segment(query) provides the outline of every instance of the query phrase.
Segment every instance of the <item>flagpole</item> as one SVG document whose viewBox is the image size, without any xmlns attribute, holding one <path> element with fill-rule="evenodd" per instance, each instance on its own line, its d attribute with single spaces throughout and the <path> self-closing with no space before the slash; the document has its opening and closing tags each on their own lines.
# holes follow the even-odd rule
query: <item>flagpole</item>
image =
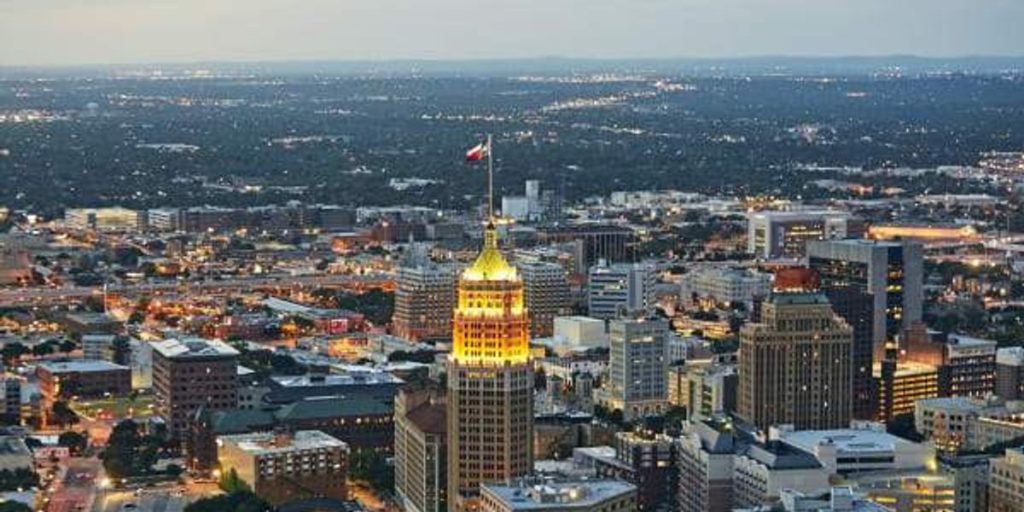
<svg viewBox="0 0 1024 512">
<path fill-rule="evenodd" d="M 487 134 L 487 150 L 488 172 L 488 222 L 493 223 L 494 219 L 493 196 L 493 163 L 492 140 L 492 134 Z"/>
</svg>

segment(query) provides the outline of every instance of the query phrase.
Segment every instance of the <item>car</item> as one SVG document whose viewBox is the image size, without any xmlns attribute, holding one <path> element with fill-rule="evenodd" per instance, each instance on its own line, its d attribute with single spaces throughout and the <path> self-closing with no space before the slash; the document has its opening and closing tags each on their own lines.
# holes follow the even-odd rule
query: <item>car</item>
<svg viewBox="0 0 1024 512">
<path fill-rule="evenodd" d="M 132 510 L 136 510 L 138 508 L 136 504 L 131 502 L 130 502 L 123 504 L 121 508 L 122 511 Z"/>
</svg>

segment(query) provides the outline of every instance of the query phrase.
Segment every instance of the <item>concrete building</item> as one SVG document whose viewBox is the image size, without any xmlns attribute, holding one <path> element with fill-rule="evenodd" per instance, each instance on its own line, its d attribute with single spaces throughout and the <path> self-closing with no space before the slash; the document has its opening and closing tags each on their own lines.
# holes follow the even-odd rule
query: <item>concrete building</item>
<svg viewBox="0 0 1024 512">
<path fill-rule="evenodd" d="M 743 304 L 751 308 L 756 297 L 766 297 L 771 291 L 771 285 L 772 279 L 770 274 L 740 267 L 728 266 L 716 266 L 696 269 L 684 275 L 681 281 L 681 298 L 684 304 L 692 306 L 703 300 L 711 301 L 717 304 L 727 304 L 734 303 Z"/>
<path fill-rule="evenodd" d="M 986 398 L 950 397 L 919 400 L 915 405 L 915 430 L 927 439 L 933 442 L 938 450 L 951 453 L 961 450 L 976 451 L 984 450 L 990 445 L 1024 436 L 1024 402 L 1016 401 L 1007 401 L 991 396 Z"/>
<path fill-rule="evenodd" d="M 223 342 L 198 338 L 184 338 L 158 341 L 151 344 L 153 351 L 153 383 L 156 411 L 165 420 L 170 437 L 178 437 L 188 432 L 190 422 L 201 408 L 210 411 L 231 409 L 237 406 L 238 373 L 237 368 L 238 351 Z"/>
<path fill-rule="evenodd" d="M 827 298 L 821 293 L 781 290 L 763 304 L 759 322 L 745 324 L 740 331 L 738 415 L 763 431 L 776 424 L 793 424 L 799 429 L 816 429 L 839 428 L 848 425 L 852 417 L 853 329 L 833 312 Z"/>
<path fill-rule="evenodd" d="M 414 341 L 447 341 L 451 339 L 452 325 L 451 312 L 454 308 L 456 293 L 456 270 L 454 266 L 429 262 L 425 257 L 415 261 L 404 263 L 398 267 L 395 283 L 395 306 L 393 318 L 393 332 L 398 337 Z"/>
<path fill-rule="evenodd" d="M 546 205 L 541 195 L 539 180 L 527 180 L 525 183 L 525 194 L 522 196 L 502 196 L 501 211 L 503 217 L 513 219 L 517 221 L 536 221 L 541 219 L 547 211 Z"/>
<path fill-rule="evenodd" d="M 827 469 L 829 474 L 847 475 L 866 472 L 916 470 L 934 466 L 935 449 L 927 443 L 915 443 L 886 432 L 884 425 L 876 423 L 859 423 L 850 428 L 826 430 L 797 430 L 788 425 L 773 426 L 768 437 L 813 455 Z"/>
<path fill-rule="evenodd" d="M 760 507 L 737 509 L 733 512 L 891 512 L 889 508 L 865 499 L 848 486 L 828 487 L 810 493 L 806 493 L 791 489 L 783 489 L 780 493 L 779 503 L 770 508 Z"/>
<path fill-rule="evenodd" d="M 653 305 L 656 277 L 653 266 L 646 264 L 611 264 L 603 261 L 589 269 L 587 301 L 590 317 L 608 320 L 616 317 L 625 312 L 645 310 Z"/>
<path fill-rule="evenodd" d="M 301 431 L 293 432 L 280 431 L 221 436 L 218 440 L 218 459 L 223 475 L 233 475 L 250 487 L 255 494 L 274 506 L 290 502 L 322 497 L 343 500 L 347 499 L 346 481 L 349 449 L 346 444 L 320 431 Z"/>
<path fill-rule="evenodd" d="M 139 232 L 145 227 L 146 212 L 119 207 L 109 207 L 107 208 L 77 208 L 65 210 L 65 224 L 69 227 L 77 229 L 110 232 Z"/>
<path fill-rule="evenodd" d="M 846 479 L 846 483 L 854 487 L 857 492 L 863 494 L 869 501 L 885 506 L 888 510 L 924 512 L 943 512 L 956 510 L 956 483 L 952 475 L 929 469 L 921 469 L 909 471 L 872 472 L 855 475 Z"/>
<path fill-rule="evenodd" d="M 45 410 L 49 411 L 55 402 L 72 398 L 91 399 L 114 396 L 121 397 L 128 395 L 131 391 L 131 372 L 130 368 L 105 361 L 89 360 L 69 360 L 65 361 L 47 361 L 37 365 L 35 374 L 37 379 Z"/>
<path fill-rule="evenodd" d="M 988 503 L 990 512 L 1019 512 L 1024 501 L 1024 488 L 1021 484 L 1024 479 L 1024 448 L 1009 448 L 1002 457 L 991 459 L 989 473 L 989 488 Z"/>
<path fill-rule="evenodd" d="M 676 471 L 674 467 L 675 451 L 672 438 L 662 434 L 654 434 L 642 432 L 620 432 L 615 434 L 614 457 L 601 456 L 603 449 L 591 450 L 586 448 L 574 450 L 574 458 L 586 459 L 585 453 L 593 457 L 594 472 L 597 478 L 622 480 L 630 483 L 637 488 L 637 502 L 636 509 L 642 511 L 665 510 L 675 510 Z"/>
<path fill-rule="evenodd" d="M 850 287 L 871 295 L 874 300 L 873 343 L 876 362 L 882 359 L 886 340 L 893 338 L 921 321 L 923 304 L 923 249 L 920 243 L 906 241 L 902 242 L 881 242 L 865 240 L 814 241 L 807 246 L 808 265 L 819 274 L 822 290 Z"/>
<path fill-rule="evenodd" d="M 734 364 L 717 363 L 710 360 L 699 360 L 697 361 L 688 361 L 685 365 L 670 367 L 668 371 L 668 402 L 672 406 L 685 408 L 692 419 L 706 419 L 734 413 L 736 409 L 737 389 L 739 377 Z"/>
<path fill-rule="evenodd" d="M 544 337 L 553 335 L 555 318 L 570 314 L 572 306 L 572 295 L 566 270 L 560 264 L 547 262 L 529 262 L 516 265 L 523 279 L 525 302 L 530 322 L 530 336 L 536 338 Z"/>
<path fill-rule="evenodd" d="M 996 388 L 997 342 L 958 334 L 948 334 L 935 331 L 929 331 L 921 324 L 905 331 L 903 360 L 931 365 L 938 368 L 939 384 L 939 395 L 954 397 L 985 397 L 994 393 Z"/>
<path fill-rule="evenodd" d="M 675 440 L 676 458 L 675 462 L 678 473 L 678 486 L 676 490 L 676 503 L 680 512 L 730 512 L 733 508 L 733 483 L 735 440 L 731 424 L 709 420 L 705 421 L 688 422 L 684 427 L 684 433 Z"/>
<path fill-rule="evenodd" d="M 665 350 L 669 329 L 668 322 L 658 318 L 635 317 L 611 320 L 609 327 L 610 344 L 607 401 L 609 408 L 622 410 L 624 419 L 633 419 L 658 414 L 665 409 L 668 397 L 667 380 L 667 364 Z"/>
<path fill-rule="evenodd" d="M 540 238 L 540 242 L 549 244 L 562 243 L 570 243 L 573 248 L 574 258 L 577 271 L 582 273 L 592 266 L 603 260 L 613 263 L 620 263 L 633 261 L 634 247 L 636 236 L 634 231 L 629 227 L 606 224 L 584 224 L 572 226 L 562 227 L 544 232 Z"/>
<path fill-rule="evenodd" d="M 533 465 L 533 395 L 534 379 L 529 347 L 528 321 L 522 279 L 517 270 L 506 261 L 498 248 L 497 231 L 492 223 L 487 226 L 483 249 L 473 264 L 462 273 L 458 285 L 458 297 L 453 320 L 453 346 L 447 361 L 448 510 L 459 511 L 478 508 L 481 483 L 505 481 L 531 473 Z"/>
<path fill-rule="evenodd" d="M 626 482 L 615 480 L 557 480 L 533 478 L 513 481 L 509 484 L 491 483 L 482 485 L 481 512 L 615 512 L 636 510 L 636 487 Z"/>
<path fill-rule="evenodd" d="M 996 377 L 995 394 L 1006 400 L 1017 400 L 1024 399 L 1024 373 L 1022 369 L 1024 365 L 1024 347 L 1004 347 L 997 349 L 996 360 Z"/>
<path fill-rule="evenodd" d="M 560 316 L 553 319 L 554 332 L 553 337 L 564 339 L 567 346 L 577 348 L 581 351 L 593 348 L 608 348 L 609 342 L 605 322 L 599 319 L 582 316 Z"/>
<path fill-rule="evenodd" d="M 784 490 L 792 490 L 808 493 L 829 487 L 830 472 L 811 454 L 779 441 L 770 441 L 763 444 L 756 443 L 748 444 L 735 455 L 733 463 L 733 506 L 750 508 L 778 503 Z"/>
<path fill-rule="evenodd" d="M 825 240 L 836 240 L 859 236 L 862 232 L 849 213 L 837 211 L 763 211 L 752 214 L 748 217 L 748 252 L 762 259 L 791 258 L 797 259 L 804 257 L 806 246 L 811 242 Z"/>
<path fill-rule="evenodd" d="M 889 354 L 881 363 L 874 364 L 873 375 L 875 383 L 877 409 L 875 415 L 877 421 L 887 423 L 894 418 L 914 413 L 915 402 L 939 396 L 939 368 L 923 363 L 897 361 L 895 354 Z"/>
<path fill-rule="evenodd" d="M 447 443 L 445 397 L 437 390 L 409 390 L 399 393 L 395 403 L 395 492 L 405 512 L 432 512 L 446 510 L 447 474 Z"/>
</svg>

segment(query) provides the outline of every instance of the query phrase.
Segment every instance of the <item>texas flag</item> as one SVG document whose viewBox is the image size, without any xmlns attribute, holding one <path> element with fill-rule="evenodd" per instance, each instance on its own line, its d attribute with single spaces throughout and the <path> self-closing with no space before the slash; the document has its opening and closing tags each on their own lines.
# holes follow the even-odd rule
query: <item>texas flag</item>
<svg viewBox="0 0 1024 512">
<path fill-rule="evenodd" d="M 488 157 L 489 149 L 486 142 L 481 142 L 467 151 L 466 154 L 466 162 L 475 162 L 480 161 Z"/>
</svg>

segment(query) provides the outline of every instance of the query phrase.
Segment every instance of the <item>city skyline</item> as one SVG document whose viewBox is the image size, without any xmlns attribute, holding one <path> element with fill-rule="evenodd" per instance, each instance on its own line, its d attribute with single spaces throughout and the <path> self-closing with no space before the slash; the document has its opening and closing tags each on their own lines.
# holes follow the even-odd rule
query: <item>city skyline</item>
<svg viewBox="0 0 1024 512">
<path fill-rule="evenodd" d="M 533 58 L 554 55 L 575 58 L 714 58 L 783 55 L 789 56 L 912 55 L 939 57 L 974 55 L 1019 56 L 1024 50 L 1024 38 L 1014 21 L 1024 18 L 1024 4 L 1007 0 L 996 0 L 981 8 L 968 0 L 882 2 L 816 2 L 809 0 L 783 0 L 771 2 L 689 0 L 685 2 L 605 0 L 600 2 L 531 0 L 513 5 L 483 5 L 465 0 L 440 0 L 415 6 L 400 0 L 335 2 L 312 0 L 299 9 L 290 4 L 272 0 L 204 2 L 197 0 L 135 2 L 104 0 L 98 2 L 6 0 L 0 4 L 6 15 L 0 20 L 0 64 L 30 66 L 228 61 L 387 60 L 443 60 Z M 866 27 L 871 27 L 872 37 L 864 37 Z"/>
</svg>

